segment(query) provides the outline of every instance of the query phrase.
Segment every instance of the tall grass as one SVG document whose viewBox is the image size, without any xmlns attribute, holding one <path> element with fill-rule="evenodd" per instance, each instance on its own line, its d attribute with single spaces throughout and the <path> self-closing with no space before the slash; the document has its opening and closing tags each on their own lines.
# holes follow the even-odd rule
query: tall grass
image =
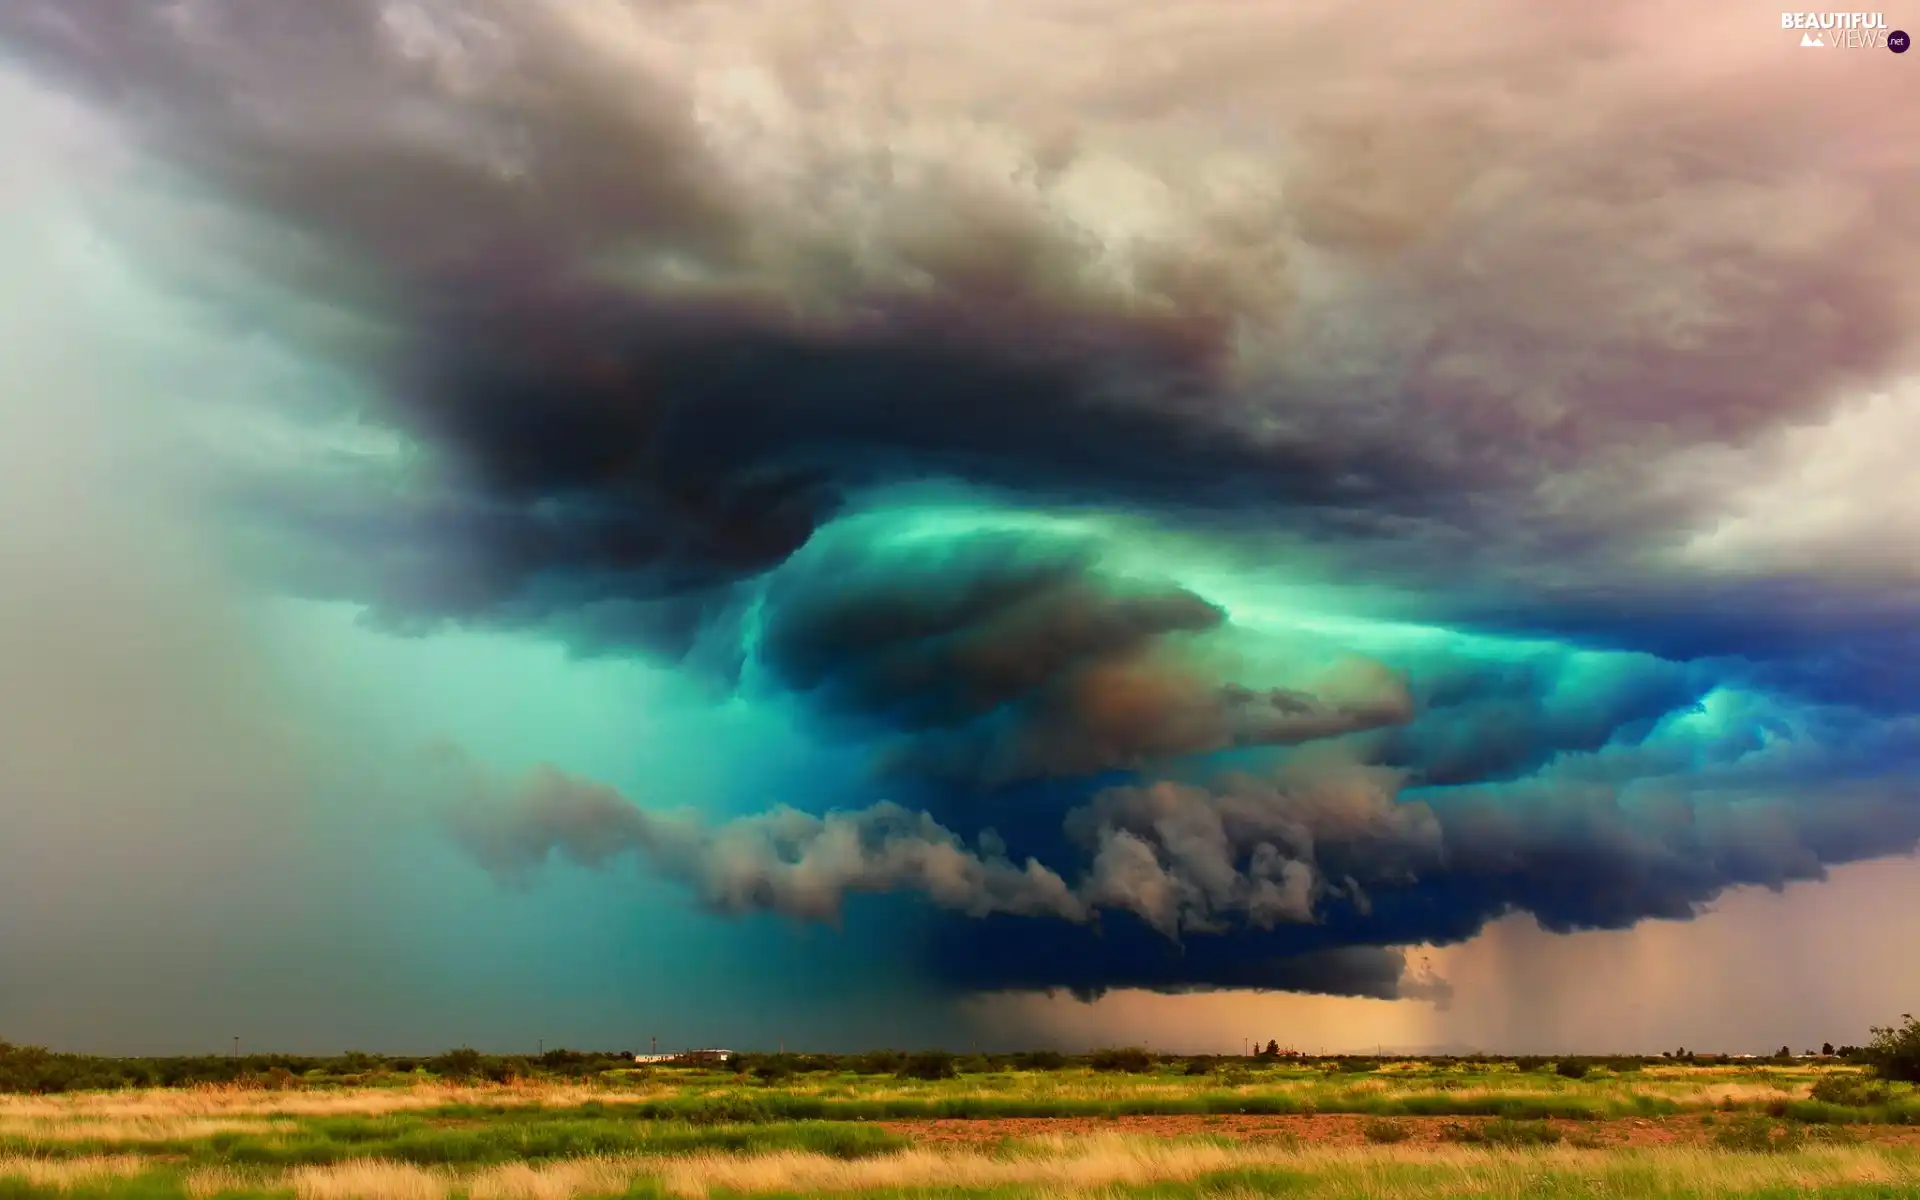
<svg viewBox="0 0 1920 1200">
<path fill-rule="evenodd" d="M 1491 1095 L 1542 1104 L 1583 1105 L 1622 1115 L 1658 1111 L 1665 1105 L 1688 1108 L 1806 1098 L 1816 1084 L 1827 1084 L 1820 1099 L 1830 1101 L 1880 1093 L 1844 1085 L 1860 1077 L 1848 1068 L 1780 1067 L 1648 1067 L 1623 1073 L 1600 1068 L 1577 1080 L 1542 1071 L 1516 1071 L 1511 1064 L 1368 1063 L 1366 1071 L 1333 1071 L 1324 1067 L 1231 1065 L 1196 1076 L 1169 1067 L 1144 1074 L 1117 1074 L 1082 1068 L 1053 1071 L 976 1073 L 945 1080 L 902 1079 L 892 1075 L 814 1074 L 762 1080 L 706 1071 L 661 1071 L 634 1085 L 538 1083 L 460 1087 L 426 1080 L 413 1086 L 266 1091 L 237 1087 L 80 1093 L 52 1096 L 0 1096 L 0 1128 L 17 1119 L 223 1118 L 251 1115 L 314 1116 L 395 1113 L 469 1105 L 480 1111 L 638 1102 L 667 1107 L 697 1100 L 756 1098 L 789 1105 L 848 1101 L 872 1104 L 981 1105 L 983 1111 L 1012 1116 L 1011 1106 L 1055 1106 L 1027 1111 L 1039 1115 L 1069 1114 L 1072 1105 L 1153 1106 L 1117 1109 L 1081 1108 L 1079 1113 L 1234 1111 L 1234 1106 L 1265 1105 L 1261 1111 L 1369 1111 L 1368 1105 L 1426 1096 L 1426 1104 L 1462 1104 Z M 1900 1084 L 1886 1093 L 1886 1102 L 1896 1108 L 1917 1102 L 1913 1087 Z"/>
<path fill-rule="evenodd" d="M 257 1197 L 308 1200 L 566 1200 L 622 1196 L 859 1196 L 863 1200 L 937 1196 L 1155 1197 L 1292 1195 L 1383 1200 L 1433 1196 L 1680 1197 L 1895 1196 L 1920 1188 L 1920 1157 L 1881 1148 L 1817 1146 L 1770 1153 L 1661 1148 L 1607 1151 L 1547 1147 L 1382 1146 L 1337 1149 L 1110 1137 L 1038 1139 L 1018 1155 L 914 1148 L 853 1161 L 795 1149 L 757 1154 L 703 1152 L 667 1159 L 600 1157 L 470 1168 L 432 1167 L 358 1158 L 324 1166 L 217 1172 L 159 1169 L 136 1175 L 71 1165 L 61 1173 L 32 1176 L 0 1166 L 0 1197 L 12 1200 L 242 1200 Z"/>
<path fill-rule="evenodd" d="M 641 1119 L 709 1123 L 804 1120 L 859 1121 L 926 1119 L 1101 1118 L 1128 1116 L 1284 1115 L 1336 1113 L 1388 1116 L 1473 1116 L 1577 1119 L 1661 1115 L 1680 1111 L 1679 1104 L 1650 1097 L 1623 1098 L 1445 1092 L 1401 1095 L 1359 1093 L 1315 1095 L 1221 1093 L 1186 1096 L 1145 1096 L 1110 1100 L 964 1096 L 948 1098 L 830 1099 L 774 1093 L 740 1093 L 680 1100 L 651 1101 L 625 1106 Z"/>
<path fill-rule="evenodd" d="M 638 1134 L 620 1123 L 705 1126 L 941 1119 L 1351 1114 L 1379 1117 L 1494 1117 L 1515 1120 L 1656 1117 L 1703 1111 L 1752 1112 L 1822 1124 L 1920 1124 L 1920 1093 L 1910 1086 L 1861 1089 L 1850 1071 L 1648 1069 L 1622 1076 L 1599 1070 L 1578 1081 L 1543 1072 L 1388 1063 L 1358 1076 L 1301 1068 L 1222 1072 L 1201 1078 L 1175 1074 L 1123 1075 L 1068 1071 L 975 1076 L 939 1082 L 856 1076 L 784 1080 L 777 1087 L 691 1071 L 646 1089 L 620 1090 L 564 1085 L 471 1088 L 426 1084 L 418 1088 L 304 1093 L 208 1089 L 0 1098 L 0 1153 L 86 1155 L 126 1148 L 194 1155 L 205 1144 L 252 1161 L 301 1162 L 302 1146 L 347 1141 L 425 1142 L 470 1159 L 461 1139 L 489 1146 L 507 1135 L 447 1132 L 496 1125 L 515 1131 L 521 1157 L 631 1152 Z M 424 1143 L 405 1150 L 419 1159 L 432 1150 Z"/>
<path fill-rule="evenodd" d="M 665 1156 L 704 1152 L 762 1153 L 785 1150 L 804 1151 L 840 1159 L 880 1154 L 906 1145 L 905 1139 L 876 1126 L 856 1123 L 800 1122 L 712 1125 L 581 1117 L 535 1111 L 458 1124 L 416 1116 L 312 1119 L 292 1126 L 177 1140 L 50 1140 L 37 1142 L 0 1138 L 0 1154 L 42 1162 L 97 1158 L 107 1153 L 169 1159 L 196 1165 L 279 1167 L 321 1166 L 370 1159 L 424 1167 L 533 1162 L 594 1156 Z"/>
</svg>

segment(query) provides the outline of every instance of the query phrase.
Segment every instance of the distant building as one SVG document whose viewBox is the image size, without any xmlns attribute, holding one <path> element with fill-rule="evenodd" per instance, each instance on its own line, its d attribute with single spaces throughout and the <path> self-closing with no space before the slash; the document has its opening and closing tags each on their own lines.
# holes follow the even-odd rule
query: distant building
<svg viewBox="0 0 1920 1200">
<path fill-rule="evenodd" d="M 655 1064 L 674 1063 L 686 1065 L 714 1065 L 723 1063 L 734 1053 L 726 1049 L 708 1048 L 662 1054 L 637 1054 L 633 1056 L 635 1064 Z"/>
</svg>

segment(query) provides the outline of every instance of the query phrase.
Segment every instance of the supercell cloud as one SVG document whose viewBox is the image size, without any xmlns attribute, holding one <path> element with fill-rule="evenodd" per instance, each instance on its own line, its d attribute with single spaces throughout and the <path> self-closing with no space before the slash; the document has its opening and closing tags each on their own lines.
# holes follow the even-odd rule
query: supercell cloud
<svg viewBox="0 0 1920 1200">
<path fill-rule="evenodd" d="M 915 910 L 932 922 L 898 968 L 950 989 L 1254 988 L 1439 998 L 1445 983 L 1407 968 L 1405 948 L 1460 940 L 1514 911 L 1558 932 L 1691 917 L 1728 888 L 1819 879 L 1831 865 L 1912 851 L 1920 837 L 1913 544 L 1873 536 L 1920 513 L 1905 474 L 1834 481 L 1826 523 L 1773 531 L 1769 497 L 1792 494 L 1792 438 L 1920 405 L 1920 212 L 1903 64 L 1799 55 L 1738 5 L 1680 17 L 1649 3 L 1567 12 L 1493 0 L 1426 13 L 1389 5 L 1087 4 L 626 4 L 608 0 L 13 0 L 0 13 L 8 69 L 79 102 L 138 152 L 143 187 L 93 218 L 207 319 L 285 348 L 345 381 L 327 402 L 255 396 L 236 415 L 280 429 L 274 457 L 213 450 L 201 478 L 253 580 L 274 592 L 351 602 L 394 632 L 482 628 L 668 664 L 867 760 L 866 790 L 835 796 L 803 777 L 765 813 L 723 816 L 694 794 L 625 795 L 554 765 L 516 783 L 451 759 L 447 828 L 475 862 L 518 886 L 555 858 L 593 869 L 630 859 L 714 910 L 837 922 L 851 899 Z"/>
</svg>

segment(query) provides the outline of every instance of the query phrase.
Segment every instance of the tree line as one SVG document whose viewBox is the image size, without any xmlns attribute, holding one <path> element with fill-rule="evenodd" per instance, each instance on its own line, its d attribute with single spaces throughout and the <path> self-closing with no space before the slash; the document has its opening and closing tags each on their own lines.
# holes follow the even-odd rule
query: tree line
<svg viewBox="0 0 1920 1200">
<path fill-rule="evenodd" d="M 428 1078 L 463 1083 L 599 1080 L 608 1084 L 644 1076 L 653 1068 L 636 1066 L 632 1051 L 585 1052 L 559 1048 L 532 1056 L 486 1054 L 467 1046 L 428 1056 L 398 1056 L 353 1052 L 327 1056 L 267 1054 L 154 1057 L 107 1057 L 65 1053 L 0 1041 L 0 1093 L 39 1093 L 219 1085 L 264 1088 L 401 1085 Z M 959 1055 L 941 1050 L 910 1052 L 879 1050 L 853 1054 L 732 1053 L 723 1061 L 676 1069 L 710 1071 L 767 1084 L 806 1074 L 888 1075 L 925 1081 L 996 1072 L 1080 1069 L 1120 1073 L 1174 1072 L 1197 1076 L 1273 1067 L 1282 1061 L 1331 1073 L 1368 1073 L 1405 1056 L 1312 1056 L 1284 1053 L 1272 1039 L 1250 1058 L 1237 1055 L 1156 1055 L 1142 1047 L 1111 1047 L 1076 1055 L 1052 1051 Z M 1503 1063 L 1523 1072 L 1550 1071 L 1576 1079 L 1595 1071 L 1632 1072 L 1653 1065 L 1733 1065 L 1754 1060 L 1699 1053 L 1683 1048 L 1658 1055 L 1540 1056 L 1466 1055 L 1421 1059 L 1435 1066 L 1491 1066 Z M 1866 1067 L 1882 1080 L 1920 1083 L 1920 1021 L 1910 1014 L 1898 1025 L 1874 1029 L 1865 1047 L 1823 1045 L 1823 1053 Z M 1793 1057 L 1784 1045 L 1776 1059 Z"/>
</svg>

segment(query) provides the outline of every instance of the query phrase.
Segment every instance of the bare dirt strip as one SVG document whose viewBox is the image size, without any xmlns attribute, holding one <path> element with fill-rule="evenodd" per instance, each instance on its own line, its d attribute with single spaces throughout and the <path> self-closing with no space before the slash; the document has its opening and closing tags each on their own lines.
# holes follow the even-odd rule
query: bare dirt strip
<svg viewBox="0 0 1920 1200">
<path fill-rule="evenodd" d="M 991 1143 L 1006 1139 L 1114 1134 L 1167 1137 L 1202 1135 L 1224 1136 L 1244 1141 L 1291 1140 L 1319 1145 L 1369 1145 L 1368 1127 L 1385 1123 L 1405 1132 L 1403 1144 L 1438 1144 L 1457 1140 L 1457 1127 L 1487 1124 L 1490 1118 L 1460 1117 L 1376 1117 L 1328 1114 L 1276 1116 L 1129 1116 L 1110 1118 L 1047 1118 L 912 1120 L 881 1122 L 882 1127 L 926 1145 Z M 1698 1116 L 1580 1121 L 1553 1120 L 1546 1123 L 1563 1136 L 1563 1144 L 1607 1146 L 1712 1145 L 1717 1133 L 1749 1117 L 1720 1115 L 1707 1122 Z M 1920 1127 L 1855 1125 L 1836 1130 L 1835 1137 L 1869 1144 L 1920 1146 Z"/>
</svg>

